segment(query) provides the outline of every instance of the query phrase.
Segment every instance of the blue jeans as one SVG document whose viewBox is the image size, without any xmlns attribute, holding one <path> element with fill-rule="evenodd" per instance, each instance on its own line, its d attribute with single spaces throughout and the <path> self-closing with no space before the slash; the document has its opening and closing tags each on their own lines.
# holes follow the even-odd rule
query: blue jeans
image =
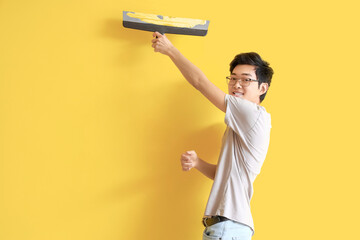
<svg viewBox="0 0 360 240">
<path fill-rule="evenodd" d="M 203 240 L 251 240 L 253 233 L 252 229 L 249 226 L 229 220 L 227 221 L 220 222 L 209 227 L 206 227 L 203 234 Z"/>
</svg>

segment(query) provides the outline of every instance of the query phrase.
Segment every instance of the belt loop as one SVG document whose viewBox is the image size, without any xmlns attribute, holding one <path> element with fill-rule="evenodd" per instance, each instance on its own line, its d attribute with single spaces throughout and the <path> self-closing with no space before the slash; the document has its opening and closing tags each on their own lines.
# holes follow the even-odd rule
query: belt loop
<svg viewBox="0 0 360 240">
<path fill-rule="evenodd" d="M 206 221 L 207 219 L 205 216 L 202 220 L 203 225 L 206 227 L 207 227 Z"/>
</svg>

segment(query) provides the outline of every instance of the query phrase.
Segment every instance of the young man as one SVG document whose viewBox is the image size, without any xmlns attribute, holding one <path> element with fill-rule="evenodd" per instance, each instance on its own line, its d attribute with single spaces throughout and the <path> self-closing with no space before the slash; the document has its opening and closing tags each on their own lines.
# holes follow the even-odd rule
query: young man
<svg viewBox="0 0 360 240">
<path fill-rule="evenodd" d="M 245 53 L 237 55 L 230 64 L 230 74 L 228 78 L 228 94 L 226 94 L 207 79 L 203 72 L 182 55 L 165 36 L 155 31 L 152 46 L 155 52 L 159 52 L 170 57 L 189 83 L 202 93 L 208 100 L 225 113 L 225 122 L 227 126 L 223 139 L 221 151 L 217 165 L 210 164 L 199 158 L 195 151 L 188 151 L 181 155 L 182 170 L 186 171 L 195 168 L 214 181 L 205 212 L 203 223 L 205 227 L 203 240 L 217 239 L 228 240 L 250 240 L 254 232 L 254 226 L 250 208 L 250 202 L 253 192 L 253 182 L 259 173 L 267 152 L 269 143 L 271 123 L 270 114 L 259 104 L 263 101 L 271 82 L 273 71 L 267 62 L 263 61 L 257 53 Z"/>
</svg>

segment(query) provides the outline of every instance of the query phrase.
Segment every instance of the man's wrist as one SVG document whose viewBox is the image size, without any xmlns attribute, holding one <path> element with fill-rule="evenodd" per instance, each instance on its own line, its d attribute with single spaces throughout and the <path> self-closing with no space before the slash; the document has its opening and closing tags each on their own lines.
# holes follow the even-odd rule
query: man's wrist
<svg viewBox="0 0 360 240">
<path fill-rule="evenodd" d="M 198 169 L 199 165 L 200 159 L 197 157 L 194 162 L 194 168 Z"/>
<path fill-rule="evenodd" d="M 177 55 L 179 51 L 173 46 L 172 45 L 169 49 L 168 53 L 166 54 L 172 59 L 176 58 L 176 54 Z"/>
</svg>

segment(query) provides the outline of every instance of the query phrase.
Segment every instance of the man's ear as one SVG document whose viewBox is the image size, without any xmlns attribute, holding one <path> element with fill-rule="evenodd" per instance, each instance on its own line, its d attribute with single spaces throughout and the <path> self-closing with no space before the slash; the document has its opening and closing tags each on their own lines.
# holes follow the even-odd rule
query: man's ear
<svg viewBox="0 0 360 240">
<path fill-rule="evenodd" d="M 268 83 L 261 83 L 260 88 L 259 86 L 260 94 L 261 95 L 267 92 L 267 91 L 269 87 Z"/>
</svg>

